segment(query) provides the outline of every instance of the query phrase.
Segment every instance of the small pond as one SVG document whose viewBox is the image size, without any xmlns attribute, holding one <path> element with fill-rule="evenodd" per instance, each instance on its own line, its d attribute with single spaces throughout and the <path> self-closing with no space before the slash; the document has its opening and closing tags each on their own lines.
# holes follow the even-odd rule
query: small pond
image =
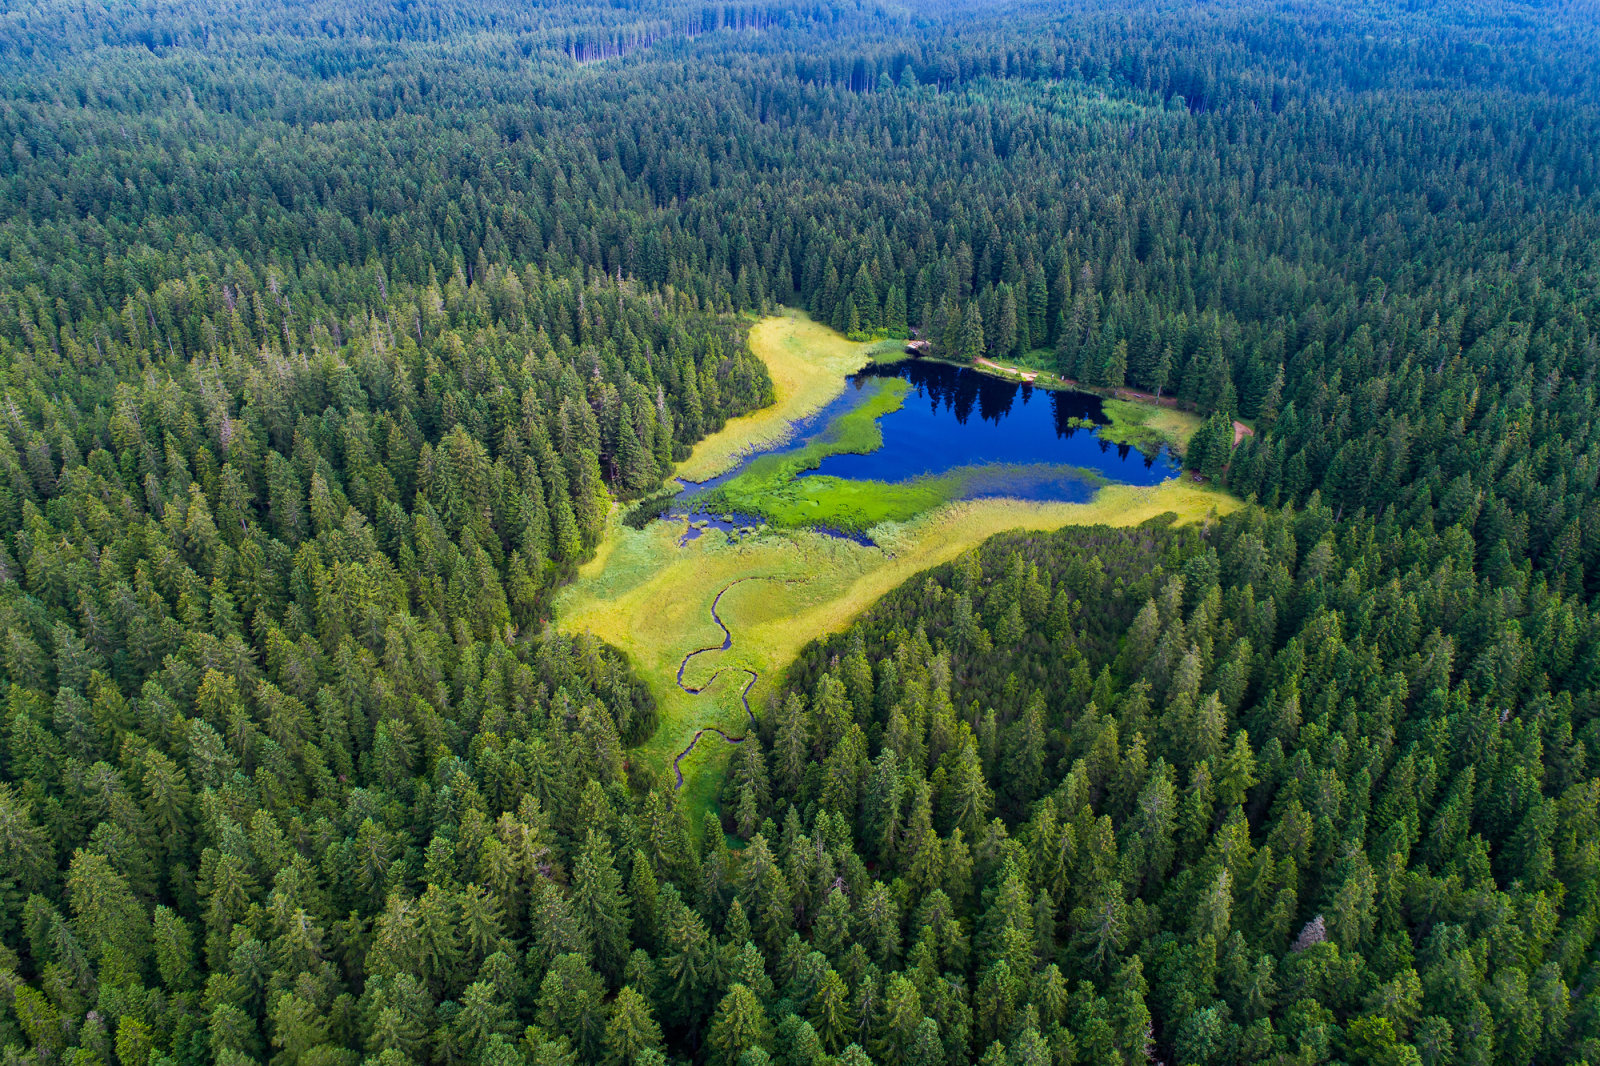
<svg viewBox="0 0 1600 1066">
<path fill-rule="evenodd" d="M 1048 464 L 1083 468 L 1114 482 L 1148 487 L 1178 475 L 1179 468 L 1165 448 L 1156 456 L 1101 439 L 1096 429 L 1082 426 L 1083 419 L 1098 426 L 1108 423 L 1099 397 L 1089 393 L 1041 389 L 949 364 L 909 360 L 900 363 L 869 366 L 848 379 L 853 390 L 864 390 L 876 379 L 899 377 L 912 386 L 901 408 L 880 418 L 884 446 L 868 454 L 840 454 L 827 457 L 810 475 L 829 475 L 850 479 L 895 482 L 963 467 L 1003 464 L 1016 466 Z M 1094 488 L 1075 478 L 978 478 L 970 495 L 1013 496 L 1034 499 L 1084 500 Z"/>
<path fill-rule="evenodd" d="M 1154 454 L 1101 439 L 1097 428 L 1108 423 L 1100 397 L 1089 393 L 1047 390 L 944 363 L 909 360 L 898 363 L 871 365 L 849 377 L 844 392 L 818 412 L 796 423 L 790 440 L 775 448 L 753 451 L 728 471 L 703 483 L 682 482 L 685 490 L 665 516 L 686 523 L 680 544 L 713 532 L 736 538 L 765 525 L 762 517 L 708 510 L 699 504 L 709 493 L 742 474 L 753 461 L 765 455 L 794 453 L 827 436 L 840 417 L 858 407 L 892 379 L 901 378 L 908 387 L 902 406 L 879 417 L 883 445 L 868 454 L 839 453 L 826 456 L 815 469 L 800 471 L 798 477 L 831 476 L 852 481 L 905 482 L 925 476 L 957 472 L 959 498 L 1006 497 L 1040 501 L 1087 502 L 1104 482 L 1152 486 L 1180 474 L 1180 467 L 1166 448 Z M 864 534 L 813 527 L 823 532 L 871 545 Z"/>
</svg>

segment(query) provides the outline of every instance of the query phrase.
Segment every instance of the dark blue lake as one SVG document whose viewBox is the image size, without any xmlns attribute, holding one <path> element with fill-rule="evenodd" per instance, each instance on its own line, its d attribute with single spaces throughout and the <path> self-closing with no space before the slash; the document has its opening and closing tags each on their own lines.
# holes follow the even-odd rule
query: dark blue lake
<svg viewBox="0 0 1600 1066">
<path fill-rule="evenodd" d="M 911 385 L 902 408 L 880 418 L 884 446 L 872 453 L 829 455 L 813 473 L 851 479 L 896 482 L 962 467 L 996 464 L 1073 466 L 1092 471 L 1113 482 L 1149 486 L 1178 475 L 1180 469 L 1164 448 L 1157 456 L 1101 439 L 1096 429 L 1073 424 L 1074 418 L 1103 426 L 1108 422 L 1099 397 L 1088 393 L 1040 389 L 949 364 L 909 360 L 893 364 L 869 366 L 848 379 L 853 390 L 864 390 L 874 379 L 899 377 Z M 1073 479 L 1023 477 L 1018 485 L 998 478 L 992 490 L 977 488 L 976 495 L 1004 495 L 1038 499 L 1084 500 L 1093 489 Z"/>
</svg>

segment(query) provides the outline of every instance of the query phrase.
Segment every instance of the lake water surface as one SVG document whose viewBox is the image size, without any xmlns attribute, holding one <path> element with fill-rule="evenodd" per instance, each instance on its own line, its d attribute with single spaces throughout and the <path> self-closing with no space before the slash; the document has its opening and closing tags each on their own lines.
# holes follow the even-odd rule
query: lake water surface
<svg viewBox="0 0 1600 1066">
<path fill-rule="evenodd" d="M 1178 475 L 1181 469 L 1167 448 L 1154 455 L 1101 439 L 1097 427 L 1108 424 L 1100 397 L 1084 392 L 1046 390 L 945 363 L 908 360 L 896 363 L 871 365 L 849 377 L 843 394 L 797 426 L 788 443 L 744 456 L 734 468 L 706 482 L 684 484 L 687 491 L 667 517 L 688 522 L 685 543 L 707 530 L 729 532 L 762 523 L 760 517 L 719 514 L 696 507 L 697 497 L 741 474 L 751 461 L 767 454 L 792 452 L 827 433 L 835 419 L 861 404 L 886 379 L 901 378 L 911 386 L 901 408 L 879 417 L 883 446 L 867 454 L 833 454 L 799 477 L 824 476 L 894 483 L 960 469 L 964 476 L 964 498 L 1007 497 L 1042 501 L 1087 502 L 1103 482 L 1151 486 Z M 865 544 L 870 542 L 860 533 L 835 533 Z"/>
<path fill-rule="evenodd" d="M 880 418 L 884 446 L 870 453 L 830 455 L 810 474 L 893 482 L 964 467 L 1003 464 L 1014 466 L 1046 464 L 1078 467 L 1114 482 L 1146 486 L 1177 476 L 1179 468 L 1165 448 L 1156 456 L 1101 439 L 1096 429 L 1074 424 L 1074 419 L 1107 424 L 1100 397 L 1082 392 L 1045 390 L 944 363 L 909 360 L 893 364 L 869 366 L 848 379 L 853 390 L 866 389 L 875 379 L 900 377 L 912 385 L 902 408 Z M 1094 489 L 1077 479 L 1023 478 L 1008 486 L 1005 478 L 979 479 L 976 494 L 1081 501 Z"/>
</svg>

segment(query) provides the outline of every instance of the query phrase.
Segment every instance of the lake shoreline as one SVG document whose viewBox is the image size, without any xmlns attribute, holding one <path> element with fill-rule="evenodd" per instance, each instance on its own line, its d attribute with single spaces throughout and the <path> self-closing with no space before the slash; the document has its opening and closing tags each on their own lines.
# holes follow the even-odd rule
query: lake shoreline
<svg viewBox="0 0 1600 1066">
<path fill-rule="evenodd" d="M 1142 448 L 1166 444 L 1180 456 L 1186 452 L 1188 441 L 1203 421 L 1200 415 L 1157 399 L 1144 400 L 1145 394 L 1127 388 L 1104 388 L 1060 377 L 1047 370 L 1004 365 L 986 359 L 972 364 L 934 354 L 918 355 L 902 350 L 897 352 L 874 353 L 871 360 L 880 366 L 912 361 L 970 369 L 979 374 L 1052 392 L 1075 392 L 1098 397 L 1106 403 L 1112 424 L 1101 432 L 1106 439 Z M 1155 432 L 1153 436 L 1140 430 L 1145 425 Z M 1128 413 L 1135 411 L 1149 414 Z"/>
<path fill-rule="evenodd" d="M 1180 475 L 1181 469 L 1162 443 L 1123 439 L 1103 397 L 1082 391 L 1044 390 L 1036 395 L 1028 384 L 998 379 L 953 362 L 920 360 L 875 360 L 848 377 L 843 394 L 822 410 L 827 421 L 810 425 L 811 436 L 792 447 L 754 454 L 733 470 L 692 491 L 685 503 L 708 512 L 757 516 L 781 528 L 822 527 L 864 534 L 879 523 L 907 520 L 954 500 L 1007 496 L 1040 502 L 1085 503 L 1105 484 L 1152 485 Z"/>
</svg>

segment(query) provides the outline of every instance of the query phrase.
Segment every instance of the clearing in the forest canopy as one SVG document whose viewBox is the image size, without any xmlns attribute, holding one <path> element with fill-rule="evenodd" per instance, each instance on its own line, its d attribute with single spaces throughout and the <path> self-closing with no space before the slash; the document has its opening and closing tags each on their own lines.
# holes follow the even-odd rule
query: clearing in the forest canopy
<svg viewBox="0 0 1600 1066">
<path fill-rule="evenodd" d="M 630 754 L 659 776 L 680 772 L 695 819 L 713 801 L 730 748 L 725 738 L 742 738 L 751 727 L 746 708 L 760 716 L 785 669 L 806 642 L 841 628 L 873 602 L 915 573 L 943 562 L 1007 529 L 1048 530 L 1071 524 L 1133 525 L 1171 512 L 1183 523 L 1234 510 L 1233 497 L 1185 479 L 1173 479 L 1151 487 L 1107 485 L 1088 503 L 1045 503 L 1006 499 L 963 500 L 942 504 L 908 520 L 872 526 L 871 545 L 813 530 L 762 527 L 742 533 L 712 530 L 685 540 L 685 522 L 667 519 L 630 529 L 615 512 L 596 555 L 557 599 L 556 616 L 562 630 L 590 632 L 627 652 L 659 702 L 659 724 L 654 737 Z M 768 365 L 777 395 L 773 407 L 736 420 L 701 444 L 679 470 L 704 478 L 728 471 L 741 456 L 784 441 L 793 423 L 814 413 L 843 391 L 845 375 L 866 363 L 869 345 L 857 344 L 793 312 L 764 320 L 751 330 L 752 347 Z"/>
</svg>

